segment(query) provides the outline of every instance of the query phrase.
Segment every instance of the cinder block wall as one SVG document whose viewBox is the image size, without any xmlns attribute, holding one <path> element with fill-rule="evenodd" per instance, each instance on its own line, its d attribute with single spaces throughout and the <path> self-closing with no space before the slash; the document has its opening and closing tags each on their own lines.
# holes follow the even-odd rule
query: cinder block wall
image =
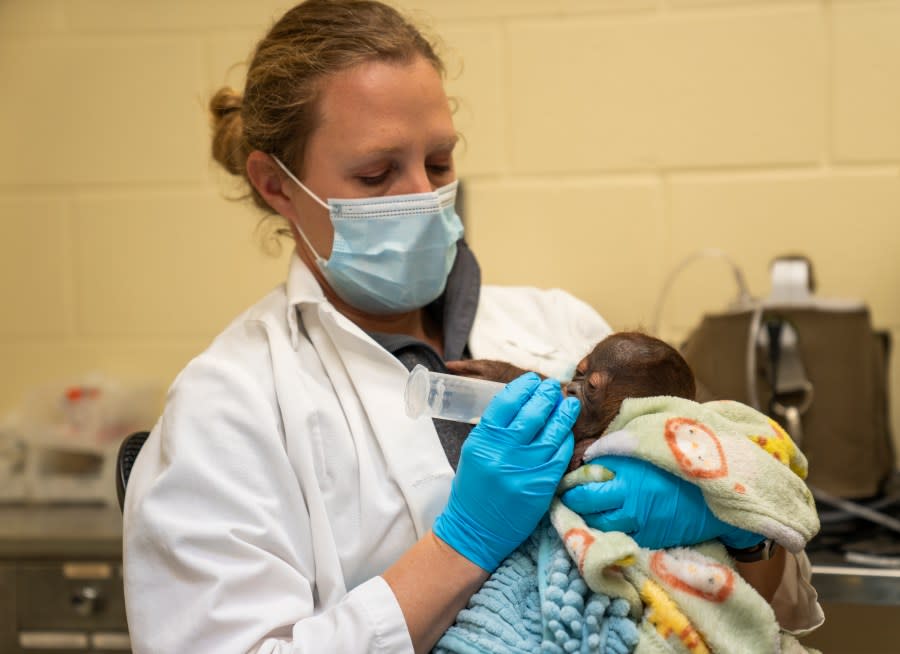
<svg viewBox="0 0 900 654">
<path fill-rule="evenodd" d="M 900 0 L 405 0 L 401 5 L 444 37 L 451 76 L 448 89 L 459 98 L 458 125 L 468 140 L 458 164 L 469 190 L 469 234 L 489 282 L 564 287 L 585 298 L 618 327 L 648 326 L 666 271 L 700 247 L 722 247 L 743 267 L 755 295 L 768 292 L 767 262 L 780 252 L 805 252 L 815 260 L 822 294 L 863 298 L 872 306 L 875 325 L 900 333 Z M 256 211 L 222 197 L 237 193 L 209 163 L 205 101 L 224 82 L 241 85 L 241 63 L 271 20 L 291 3 L 270 0 L 0 0 L 0 371 L 0 410 L 16 406 L 26 388 L 93 370 L 166 384 L 234 316 L 283 278 L 287 256 L 265 257 L 255 235 Z M 718 310 L 735 295 L 731 276 L 720 261 L 704 261 L 679 276 L 666 307 L 662 332 L 677 340 L 707 311 Z M 813 641 L 830 652 L 894 652 L 879 634 L 897 609 L 885 607 L 862 631 L 854 607 L 835 608 L 831 622 Z M 893 363 L 895 433 L 900 435 L 900 356 Z"/>
<path fill-rule="evenodd" d="M 489 282 L 565 287 L 594 305 L 615 327 L 648 327 L 666 271 L 700 247 L 721 247 L 743 267 L 755 295 L 768 292 L 767 264 L 777 253 L 804 252 L 814 259 L 822 294 L 861 298 L 870 303 L 876 327 L 900 330 L 900 0 L 406 0 L 400 5 L 442 37 L 450 72 L 449 89 L 459 100 L 458 126 L 467 138 L 458 166 L 467 184 L 469 236 Z M 259 216 L 250 206 L 224 199 L 237 192 L 209 162 L 205 101 L 220 84 L 242 84 L 242 62 L 271 19 L 292 3 L 273 0 L 1 0 L 0 5 L 0 145 L 0 364 L 0 408 L 15 407 L 27 387 L 97 369 L 122 377 L 158 379 L 164 386 L 230 319 L 282 279 L 288 258 L 263 255 L 254 228 Z M 736 294 L 732 277 L 721 260 L 699 261 L 678 278 L 664 311 L 663 334 L 677 340 L 706 312 L 721 309 Z M 894 402 L 894 432 L 900 434 L 900 405 Z"/>
</svg>

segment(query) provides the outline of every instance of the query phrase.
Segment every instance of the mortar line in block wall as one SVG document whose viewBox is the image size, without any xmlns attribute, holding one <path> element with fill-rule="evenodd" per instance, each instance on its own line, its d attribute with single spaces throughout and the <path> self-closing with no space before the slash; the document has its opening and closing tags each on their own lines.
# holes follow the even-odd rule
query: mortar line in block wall
<svg viewBox="0 0 900 654">
<path fill-rule="evenodd" d="M 78 286 L 76 278 L 77 270 L 76 262 L 78 257 L 74 249 L 77 247 L 75 230 L 77 229 L 72 204 L 71 196 L 63 205 L 63 267 L 64 274 L 63 285 L 63 295 L 64 299 L 63 314 L 64 335 L 62 339 L 63 344 L 69 345 L 77 335 L 78 315 Z"/>
<path fill-rule="evenodd" d="M 6 334 L 0 337 L 0 348 L 33 347 L 51 348 L 55 347 L 72 349 L 87 348 L 107 349 L 112 348 L 122 348 L 138 350 L 166 349 L 171 348 L 181 349 L 186 348 L 193 350 L 198 354 L 209 346 L 217 333 L 215 329 L 210 334 L 175 336 L 168 337 L 164 336 L 134 334 L 130 335 L 120 334 L 106 336 L 76 335 L 65 339 L 50 335 L 16 335 Z"/>
<path fill-rule="evenodd" d="M 499 173 L 480 173 L 461 177 L 465 184 L 473 186 L 480 184 L 522 186 L 533 188 L 538 187 L 549 187 L 568 184 L 575 185 L 594 182 L 604 185 L 643 185 L 652 184 L 658 181 L 658 175 L 656 171 L 647 171 L 636 173 L 607 174 L 589 173 L 545 173 L 519 174 L 515 175 Z"/>
<path fill-rule="evenodd" d="M 501 175 L 510 175 L 513 161 L 513 128 L 513 118 L 511 114 L 513 105 L 512 99 L 513 95 L 511 41 L 509 37 L 509 21 L 503 20 L 500 24 L 502 63 L 501 61 L 502 87 L 502 95 L 503 101 L 501 113 L 505 118 L 503 134 L 503 155 L 502 164 L 503 170 Z"/>
<path fill-rule="evenodd" d="M 662 0 L 662 13 L 668 17 L 683 15 L 692 17 L 703 16 L 715 16 L 727 13 L 735 13 L 774 14 L 793 11 L 799 9 L 820 8 L 825 0 L 747 0 L 741 2 L 701 3 L 675 5 L 672 0 Z"/>
<path fill-rule="evenodd" d="M 823 29 L 825 41 L 824 46 L 824 56 L 825 62 L 823 92 L 824 97 L 822 99 L 825 109 L 823 129 L 825 130 L 823 139 L 824 147 L 823 158 L 824 156 L 823 167 L 827 170 L 835 163 L 834 122 L 835 73 L 834 68 L 835 63 L 834 14 L 831 0 L 823 0 L 823 16 L 824 24 Z"/>
<path fill-rule="evenodd" d="M 106 182 L 97 181 L 56 183 L 42 182 L 33 182 L 17 183 L 0 180 L 0 195 L 12 196 L 21 195 L 27 196 L 52 194 L 64 197 L 72 195 L 114 193 L 129 193 L 133 192 L 142 193 L 152 192 L 165 193 L 191 191 L 209 191 L 219 193 L 217 186 L 213 181 L 140 181 Z"/>
<path fill-rule="evenodd" d="M 861 162 L 857 163 L 848 162 L 837 164 L 819 162 L 814 164 L 798 166 L 727 166 L 666 169 L 672 180 L 681 182 L 692 181 L 732 181 L 781 178 L 786 179 L 811 179 L 832 177 L 836 175 L 857 176 L 863 175 L 890 176 L 896 175 L 900 169 L 900 162 L 878 163 Z"/>
</svg>

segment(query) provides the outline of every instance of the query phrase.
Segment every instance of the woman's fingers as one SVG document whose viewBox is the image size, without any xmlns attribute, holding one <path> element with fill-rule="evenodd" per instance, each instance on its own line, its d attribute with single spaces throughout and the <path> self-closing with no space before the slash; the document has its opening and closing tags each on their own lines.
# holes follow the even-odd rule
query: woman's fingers
<svg viewBox="0 0 900 654">
<path fill-rule="evenodd" d="M 625 503 L 626 495 L 624 486 L 614 479 L 604 482 L 596 482 L 578 486 L 564 493 L 561 497 L 562 502 L 573 511 L 582 515 L 597 514 L 603 512 L 621 509 Z"/>
<path fill-rule="evenodd" d="M 565 398 L 555 409 L 538 437 L 534 440 L 534 444 L 541 443 L 547 444 L 555 451 L 566 443 L 568 438 L 571 442 L 571 447 L 568 451 L 567 464 L 574 450 L 574 438 L 570 438 L 571 431 L 581 409 L 581 403 L 576 398 Z"/>
<path fill-rule="evenodd" d="M 623 509 L 590 515 L 584 515 L 583 517 L 587 525 L 600 531 L 609 532 L 613 531 L 622 532 L 626 534 L 635 534 L 639 527 L 637 519 L 632 515 Z"/>
<path fill-rule="evenodd" d="M 530 444 L 542 432 L 562 399 L 559 381 L 549 379 L 542 382 L 510 423 L 507 432 L 521 444 Z"/>
<path fill-rule="evenodd" d="M 507 428 L 533 396 L 541 385 L 540 378 L 534 373 L 526 373 L 508 384 L 501 392 L 496 395 L 485 410 L 480 421 L 486 424 L 503 428 Z"/>
</svg>

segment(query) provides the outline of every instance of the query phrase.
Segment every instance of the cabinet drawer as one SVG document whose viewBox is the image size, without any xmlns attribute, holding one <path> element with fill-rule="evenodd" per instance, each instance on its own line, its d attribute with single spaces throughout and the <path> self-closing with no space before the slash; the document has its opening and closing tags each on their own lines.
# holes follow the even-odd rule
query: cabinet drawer
<svg viewBox="0 0 900 654">
<path fill-rule="evenodd" d="M 16 579 L 18 624 L 20 631 L 35 630 L 47 630 L 126 631 L 126 623 L 122 580 L 119 565 L 91 562 L 87 563 L 48 564 L 25 564 L 17 566 Z"/>
</svg>

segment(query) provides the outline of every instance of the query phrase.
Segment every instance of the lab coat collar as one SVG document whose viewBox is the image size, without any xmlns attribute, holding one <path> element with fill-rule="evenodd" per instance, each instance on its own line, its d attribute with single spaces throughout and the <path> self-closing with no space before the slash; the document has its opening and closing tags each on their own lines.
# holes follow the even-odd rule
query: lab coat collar
<svg viewBox="0 0 900 654">
<path fill-rule="evenodd" d="M 287 314 L 286 318 L 289 330 L 291 346 L 296 350 L 298 346 L 300 333 L 299 318 L 299 308 L 307 304 L 320 304 L 328 301 L 315 277 L 294 251 L 291 257 L 286 285 L 287 305 Z"/>
</svg>

